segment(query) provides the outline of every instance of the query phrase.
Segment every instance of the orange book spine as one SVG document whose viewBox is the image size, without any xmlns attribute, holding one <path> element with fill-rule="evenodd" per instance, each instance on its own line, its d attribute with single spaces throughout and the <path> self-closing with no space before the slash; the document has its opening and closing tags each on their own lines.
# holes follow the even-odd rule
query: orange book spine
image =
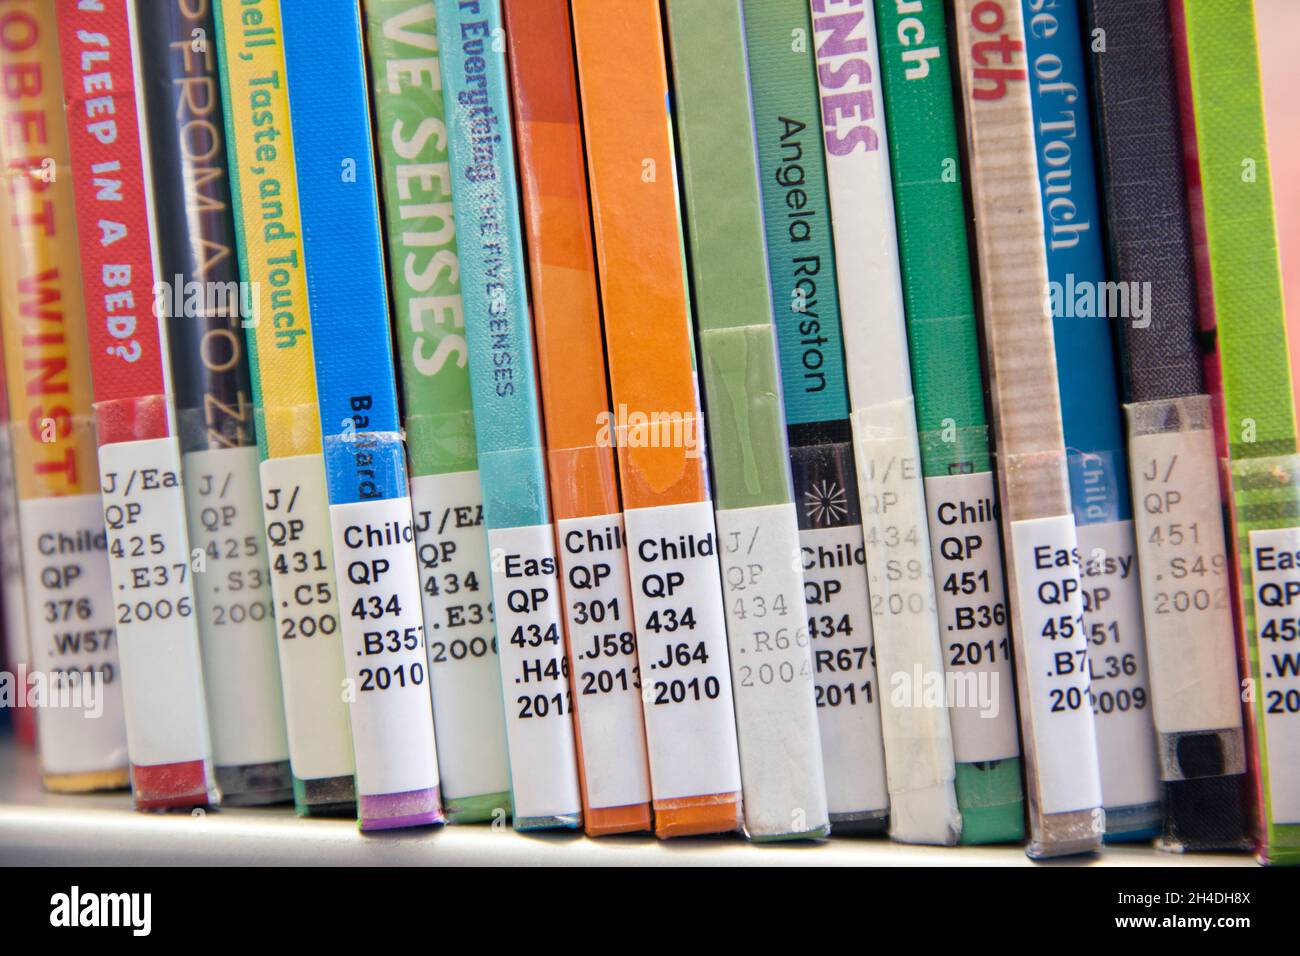
<svg viewBox="0 0 1300 956">
<path fill-rule="evenodd" d="M 610 412 L 573 53 L 567 0 L 505 0 L 504 10 L 532 299 L 548 450 L 547 463 L 568 626 L 568 647 L 585 828 L 591 836 L 651 829 L 650 785 L 625 540 L 612 444 L 600 434 Z"/>
<path fill-rule="evenodd" d="M 573 0 L 571 6 L 613 411 L 600 436 L 616 443 L 637 636 L 656 831 L 662 837 L 733 830 L 740 822 L 740 776 L 712 506 L 709 499 L 700 405 L 694 365 L 671 132 L 662 23 L 656 0 Z"/>
</svg>

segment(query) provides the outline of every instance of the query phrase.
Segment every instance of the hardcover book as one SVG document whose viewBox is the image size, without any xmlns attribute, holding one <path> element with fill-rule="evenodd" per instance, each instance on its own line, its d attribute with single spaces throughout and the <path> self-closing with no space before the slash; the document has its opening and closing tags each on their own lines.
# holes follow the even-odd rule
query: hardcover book
<svg viewBox="0 0 1300 956">
<path fill-rule="evenodd" d="M 809 7 L 806 0 L 745 0 L 744 24 L 762 196 L 768 266 L 779 354 L 783 405 L 800 541 L 829 816 L 835 833 L 883 831 L 888 823 L 888 797 L 880 716 L 880 697 L 865 571 L 865 545 L 850 425 L 832 234 Z"/>
<path fill-rule="evenodd" d="M 223 803 L 256 805 L 289 801 L 292 785 L 260 493 L 251 378 L 243 326 L 253 301 L 241 289 L 217 63 L 214 20 L 210 8 L 183 0 L 135 0 L 143 76 L 144 115 L 149 143 L 149 176 L 156 215 L 160 275 L 155 290 L 160 321 L 167 323 L 191 546 L 204 554 L 195 590 L 214 763 Z"/>
<path fill-rule="evenodd" d="M 1158 832 L 1160 815 L 1155 733 L 1152 718 L 1136 550 L 1111 322 L 1145 322 L 1151 304 L 1142 289 L 1107 283 L 1079 8 L 1073 0 L 1065 0 L 1050 8 L 1035 0 L 1022 0 L 1048 275 L 1048 284 L 1072 505 L 1078 535 L 1093 706 L 1097 732 L 1107 840 L 1151 839 Z"/>
<path fill-rule="evenodd" d="M 1175 46 L 1187 73 L 1182 119 L 1193 135 L 1199 175 L 1190 175 L 1194 232 L 1206 250 L 1200 280 L 1212 299 L 1212 311 L 1202 313 L 1202 326 L 1210 322 L 1221 368 L 1222 436 L 1227 446 L 1245 659 L 1256 691 L 1251 697 L 1253 758 L 1259 774 L 1260 854 L 1265 863 L 1300 864 L 1300 655 L 1290 649 L 1297 622 L 1290 609 L 1300 589 L 1300 469 L 1262 99 L 1253 5 L 1245 0 L 1172 1 Z"/>
<path fill-rule="evenodd" d="M 864 528 L 876 661 L 882 684 L 881 713 L 891 808 L 890 835 L 903 842 L 950 844 L 959 840 L 962 824 L 955 791 L 955 764 L 914 399 L 912 389 L 886 127 L 878 80 L 881 67 L 872 5 L 846 6 L 815 0 L 811 9 L 835 245 L 851 419 Z"/>
<path fill-rule="evenodd" d="M 123 710 L 123 688 L 104 514 L 98 483 L 85 304 L 82 295 L 67 131 L 63 115 L 55 17 L 52 5 L 37 4 L 8 11 L 8 31 L 0 45 L 0 71 L 26 80 L 8 85 L 2 107 L 10 131 L 0 142 L 5 187 L 0 190 L 0 219 L 6 234 L 0 249 L 0 310 L 5 368 L 0 374 L 0 461 L 4 498 L 0 500 L 7 663 L 17 735 L 30 746 L 34 733 L 42 781 L 48 790 L 77 791 L 120 788 L 128 782 L 128 756 Z"/>
</svg>

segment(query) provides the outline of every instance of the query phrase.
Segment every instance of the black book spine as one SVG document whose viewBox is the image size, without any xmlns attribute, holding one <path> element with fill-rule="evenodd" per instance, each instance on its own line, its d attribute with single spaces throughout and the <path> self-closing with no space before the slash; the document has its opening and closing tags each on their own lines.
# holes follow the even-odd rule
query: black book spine
<svg viewBox="0 0 1300 956">
<path fill-rule="evenodd" d="M 1197 291 L 1185 181 L 1176 71 L 1166 0 L 1088 0 L 1087 9 L 1098 148 L 1113 280 L 1152 283 L 1150 324 L 1119 320 L 1117 332 L 1122 346 L 1121 377 L 1124 402 L 1137 402 L 1201 394 L 1205 389 L 1198 335 Z"/>
<path fill-rule="evenodd" d="M 1183 850 L 1240 849 L 1249 843 L 1251 795 L 1242 726 L 1227 719 L 1222 705 L 1217 718 L 1199 719 L 1198 709 L 1211 710 L 1179 659 L 1222 671 L 1218 685 L 1234 690 L 1236 677 L 1229 564 L 1223 538 L 1213 420 L 1203 361 L 1195 251 L 1187 187 L 1176 56 L 1168 0 L 1089 0 L 1085 3 L 1100 170 L 1112 282 L 1143 284 L 1151 308 L 1144 319 L 1117 318 L 1121 387 L 1128 420 L 1135 514 L 1163 793 L 1163 844 Z M 1204 613 L 1160 614 L 1155 606 L 1167 601 L 1177 569 L 1199 559 L 1214 570 L 1214 607 Z M 1198 527 L 1199 552 L 1189 555 L 1169 544 L 1169 528 Z"/>
<path fill-rule="evenodd" d="M 159 252 L 159 274 L 155 300 L 166 320 L 182 451 L 255 445 L 252 384 L 241 316 L 241 287 L 213 19 L 208 5 L 172 0 L 137 3 L 138 43 L 141 57 Z"/>
</svg>

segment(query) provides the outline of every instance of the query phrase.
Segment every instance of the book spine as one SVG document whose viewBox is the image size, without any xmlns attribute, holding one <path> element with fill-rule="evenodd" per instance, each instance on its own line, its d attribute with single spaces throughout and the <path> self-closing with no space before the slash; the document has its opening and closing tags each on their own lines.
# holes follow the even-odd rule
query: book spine
<svg viewBox="0 0 1300 956">
<path fill-rule="evenodd" d="M 716 497 L 716 513 L 741 765 L 746 831 L 755 841 L 823 837 L 830 830 L 801 567 L 802 556 L 789 467 L 766 253 L 740 0 L 669 0 L 666 7 L 677 108 L 676 116 L 694 298 L 703 368 Z"/>
<path fill-rule="evenodd" d="M 195 589 L 214 762 L 223 803 L 256 805 L 289 801 L 292 789 L 260 495 L 251 381 L 242 325 L 245 311 L 239 273 L 211 8 L 181 0 L 136 2 L 141 61 L 151 66 L 144 74 L 143 95 L 161 274 L 154 290 L 160 318 L 168 325 L 190 542 L 205 558 Z"/>
<path fill-rule="evenodd" d="M 9 11 L 8 28 L 0 39 L 0 67 L 9 78 L 2 109 L 13 130 L 0 148 L 6 178 L 0 208 L 7 237 L 0 252 L 0 312 L 7 369 L 0 377 L 7 390 L 1 433 L 5 491 L 3 526 L 6 624 L 20 733 L 36 743 L 44 786 L 50 790 L 81 791 L 125 786 L 128 766 L 103 509 L 98 491 L 85 319 L 77 263 L 73 201 L 59 79 L 56 29 L 52 7 L 32 5 Z"/>
<path fill-rule="evenodd" d="M 125 0 L 111 0 L 101 5 L 57 4 L 59 35 L 92 374 L 104 521 L 115 610 L 133 798 L 138 809 L 202 806 L 216 799 L 193 574 L 200 561 L 189 548 L 180 454 L 165 358 L 167 331 L 153 309 L 157 256 L 145 137 L 135 8 Z"/>
<path fill-rule="evenodd" d="M 1203 274 L 1213 298 L 1217 347 L 1222 369 L 1223 427 L 1228 452 L 1244 638 L 1242 653 L 1255 687 L 1252 735 L 1259 774 L 1263 829 L 1260 853 L 1267 863 L 1300 864 L 1300 655 L 1289 649 L 1298 624 L 1290 609 L 1300 593 L 1300 469 L 1265 127 L 1252 3 L 1220 0 L 1190 4 L 1172 1 L 1176 49 L 1184 50 L 1190 96 L 1184 122 L 1193 122 L 1199 159 L 1199 183 L 1208 268 Z"/>
<path fill-rule="evenodd" d="M 337 588 L 312 351 L 311 320 L 303 258 L 297 184 L 278 4 L 263 7 L 255 24 L 242 23 L 238 4 L 219 2 L 214 11 L 240 276 L 253 314 L 246 329 L 257 438 L 263 454 L 260 464 L 261 499 L 288 745 L 296 808 L 304 815 L 355 814 L 354 762 L 347 704 L 339 692 L 345 678 Z"/>
<path fill-rule="evenodd" d="M 282 0 L 279 4 L 296 175 L 334 553 L 337 567 L 341 631 L 357 779 L 359 825 L 364 830 L 397 828 L 440 822 L 442 815 L 412 507 L 407 485 L 406 456 L 397 415 L 396 378 L 391 346 L 360 11 L 354 3 L 345 11 L 306 0 Z"/>
<path fill-rule="evenodd" d="M 958 841 L 962 825 L 955 794 L 955 764 L 944 671 L 915 407 L 911 384 L 887 139 L 877 84 L 880 68 L 874 17 L 869 2 L 836 3 L 813 0 L 811 8 L 845 344 L 846 367 L 860 497 L 863 503 L 868 578 L 878 670 L 891 692 L 880 700 L 891 807 L 891 837 L 904 842 L 949 844 Z M 934 683 L 941 685 L 942 708 L 924 703 Z"/>
<path fill-rule="evenodd" d="M 1171 25 L 1166 0 L 1089 0 L 1086 11 L 1111 281 L 1149 291 L 1150 317 L 1115 321 L 1120 348 L 1120 386 L 1125 409 L 1139 571 L 1163 807 L 1162 844 L 1183 850 L 1239 848 L 1246 839 L 1249 786 L 1234 640 L 1231 585 L 1220 502 L 1211 401 L 1207 394 L 1198 339 L 1198 298 L 1183 161 Z"/>
<path fill-rule="evenodd" d="M 1034 120 L 1034 131 L 1059 387 L 1073 510 L 1079 542 L 1086 630 L 1108 839 L 1150 839 L 1158 831 L 1160 816 L 1158 777 L 1128 475 L 1110 320 L 1142 322 L 1151 305 L 1141 292 L 1107 284 L 1078 3 L 1067 0 L 1049 7 L 1041 0 L 1022 0 Z"/>
<path fill-rule="evenodd" d="M 1011 617 L 1025 756 L 1032 858 L 1098 850 L 1104 826 L 1095 726 L 1091 706 L 1077 536 L 1072 511 L 1054 358 L 1041 210 L 1034 198 L 1038 184 L 1023 24 L 1019 0 L 956 0 L 955 39 L 959 54 L 986 346 L 989 364 Z"/>
<path fill-rule="evenodd" d="M 708 488 L 682 248 L 662 25 L 657 5 L 631 0 L 577 0 L 571 3 L 611 392 L 616 413 L 605 435 L 617 448 L 643 697 L 656 831 L 662 838 L 734 830 L 740 823 L 741 783 L 715 524 Z"/>
<path fill-rule="evenodd" d="M 917 420 L 945 665 L 953 693 L 949 706 L 956 764 L 956 791 L 963 819 L 962 843 L 983 843 L 1022 839 L 1024 833 L 1020 749 L 1014 699 L 1015 686 L 995 482 L 992 470 L 972 282 L 955 105 L 952 90 L 952 54 L 941 4 L 933 0 L 904 9 L 890 0 L 875 0 L 882 84 L 911 368 L 916 395 Z"/>
<path fill-rule="evenodd" d="M 600 434 L 611 415 L 605 365 L 569 12 L 566 0 L 506 0 L 504 11 L 520 169 L 521 189 L 547 442 L 547 461 L 567 619 L 585 828 L 590 836 L 652 828 L 651 797 L 624 532 L 612 444 Z"/>
<path fill-rule="evenodd" d="M 453 199 L 460 227 L 457 234 L 470 375 L 496 613 L 501 679 L 506 708 L 515 826 L 518 830 L 582 826 L 582 814 L 564 614 L 541 431 L 540 406 L 516 185 L 516 173 L 500 0 L 437 0 L 437 12 L 443 86 L 458 105 L 451 115 L 448 135 Z"/>
<path fill-rule="evenodd" d="M 441 83 L 434 8 L 421 0 L 367 0 L 365 7 L 388 257 L 411 478 L 432 694 L 444 805 L 451 822 L 473 822 L 510 814 L 510 775 L 487 550 L 482 518 L 483 498 L 475 439 L 447 139 L 447 115 Z"/>
<path fill-rule="evenodd" d="M 834 832 L 883 830 L 888 821 L 888 801 L 875 656 L 865 572 L 865 545 L 851 436 L 824 154 L 821 144 L 816 68 L 810 44 L 811 24 L 807 0 L 745 0 L 744 20 L 767 249 L 794 494 L 796 503 L 829 815 Z"/>
</svg>

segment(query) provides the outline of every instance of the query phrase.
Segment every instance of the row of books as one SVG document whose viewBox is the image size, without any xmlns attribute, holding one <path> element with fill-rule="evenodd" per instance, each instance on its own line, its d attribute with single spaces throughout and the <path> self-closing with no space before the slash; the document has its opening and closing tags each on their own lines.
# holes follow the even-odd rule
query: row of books
<svg viewBox="0 0 1300 956">
<path fill-rule="evenodd" d="M 1251 0 L 213 0 L 18 0 L 0 12 L 3 275 L 0 283 L 13 498 L 1 511 L 8 655 L 35 710 L 43 782 L 54 791 L 131 787 L 137 809 L 289 802 L 305 815 L 357 812 L 362 830 L 511 817 L 515 827 L 686 835 L 743 830 L 757 842 L 870 831 L 929 845 L 1021 841 L 1035 858 L 1094 851 L 1106 840 L 1158 840 L 1169 849 L 1251 849 L 1272 863 L 1300 859 L 1300 475 Z"/>
</svg>

